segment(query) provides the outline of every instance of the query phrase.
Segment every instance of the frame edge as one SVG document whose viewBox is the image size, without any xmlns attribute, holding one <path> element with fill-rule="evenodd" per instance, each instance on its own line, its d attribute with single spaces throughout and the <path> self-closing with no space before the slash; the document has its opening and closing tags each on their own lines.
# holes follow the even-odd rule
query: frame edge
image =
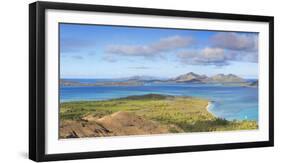
<svg viewBox="0 0 281 163">
<path fill-rule="evenodd" d="M 36 90 L 34 87 L 36 84 L 36 18 L 36 2 L 34 3 L 29 4 L 29 159 L 36 161 L 38 157 L 36 152 L 37 150 L 36 131 L 37 131 L 36 126 L 37 128 L 36 121 Z"/>
<path fill-rule="evenodd" d="M 109 157 L 115 157 L 141 155 L 170 153 L 189 152 L 242 148 L 265 147 L 274 146 L 274 99 L 274 17 L 268 16 L 247 15 L 233 14 L 187 11 L 161 9 L 141 8 L 131 7 L 111 6 L 94 5 L 90 4 L 87 8 L 86 4 L 61 3 L 51 2 L 39 2 L 41 1 L 29 4 L 29 159 L 36 161 L 54 161 L 59 160 L 82 159 Z M 174 12 L 174 14 L 169 16 L 178 16 L 185 17 L 190 14 L 194 15 L 189 17 L 220 19 L 224 19 L 235 20 L 239 19 L 247 21 L 258 21 L 269 22 L 269 83 L 269 101 L 270 99 L 269 107 L 270 111 L 269 124 L 269 140 L 262 142 L 251 142 L 227 144 L 204 145 L 194 146 L 173 147 L 157 148 L 141 149 L 125 150 L 109 151 L 91 152 L 75 153 L 59 154 L 45 154 L 45 103 L 45 39 L 45 9 L 56 9 L 97 11 L 101 12 L 110 10 L 112 7 L 116 8 L 113 12 L 119 13 L 144 14 L 146 10 L 148 15 L 155 11 L 157 15 L 161 15 L 165 16 L 167 12 Z M 102 9 L 96 9 L 100 7 Z"/>
<path fill-rule="evenodd" d="M 274 146 L 274 17 L 270 17 L 268 18 L 269 26 L 269 142 L 270 146 Z"/>
<path fill-rule="evenodd" d="M 36 2 L 29 4 L 29 159 L 39 162 L 45 160 L 45 102 L 45 9 L 41 2 Z"/>
</svg>

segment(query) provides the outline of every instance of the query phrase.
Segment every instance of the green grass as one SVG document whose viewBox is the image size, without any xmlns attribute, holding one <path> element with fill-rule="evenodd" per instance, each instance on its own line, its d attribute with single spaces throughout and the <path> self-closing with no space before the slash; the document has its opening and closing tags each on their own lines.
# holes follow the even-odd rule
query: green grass
<svg viewBox="0 0 281 163">
<path fill-rule="evenodd" d="M 229 121 L 219 118 L 214 117 L 211 113 L 206 110 L 206 107 L 208 103 L 208 100 L 196 98 L 188 97 L 180 97 L 168 96 L 149 94 L 150 95 L 138 96 L 130 96 L 130 97 L 104 101 L 96 101 L 74 102 L 66 102 L 60 104 L 60 114 L 61 120 L 80 120 L 84 116 L 91 114 L 94 116 L 99 118 L 113 113 L 119 111 L 129 111 L 146 118 L 147 119 L 154 120 L 166 125 L 173 125 L 177 126 L 186 132 L 196 132 L 215 131 L 238 130 L 243 130 L 256 129 L 259 127 L 255 121 Z M 170 131 L 173 132 L 178 132 L 178 130 L 171 126 Z"/>
</svg>

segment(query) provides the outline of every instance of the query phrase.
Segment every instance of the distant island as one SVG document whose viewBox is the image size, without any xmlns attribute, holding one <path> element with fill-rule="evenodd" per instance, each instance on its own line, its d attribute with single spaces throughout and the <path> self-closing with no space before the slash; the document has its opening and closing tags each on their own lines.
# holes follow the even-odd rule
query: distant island
<svg viewBox="0 0 281 163">
<path fill-rule="evenodd" d="M 60 81 L 60 85 L 67 86 L 134 86 L 143 85 L 144 83 L 145 82 L 137 81 L 126 81 L 110 82 L 105 82 L 89 83 L 84 83 L 72 81 L 68 81 L 63 79 L 61 80 Z"/>
<path fill-rule="evenodd" d="M 190 72 L 185 74 L 177 76 L 177 77 L 169 79 L 159 79 L 154 77 L 146 76 L 135 76 L 118 80 L 119 81 L 102 82 L 88 83 L 84 83 L 73 81 L 62 79 L 60 81 L 60 85 L 63 86 L 137 86 L 144 85 L 148 83 L 196 83 L 209 84 L 216 83 L 231 86 L 255 87 L 259 86 L 258 85 L 258 81 L 252 81 L 250 82 L 236 75 L 232 74 L 219 74 L 212 76 L 209 77 L 205 75 L 200 75 L 193 72 Z"/>
</svg>

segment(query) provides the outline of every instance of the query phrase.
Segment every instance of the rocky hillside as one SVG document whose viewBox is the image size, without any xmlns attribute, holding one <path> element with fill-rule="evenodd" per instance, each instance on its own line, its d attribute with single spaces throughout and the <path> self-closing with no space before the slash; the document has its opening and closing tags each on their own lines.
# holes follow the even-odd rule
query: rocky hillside
<svg viewBox="0 0 281 163">
<path fill-rule="evenodd" d="M 219 74 L 212 76 L 209 77 L 205 75 L 200 75 L 193 72 L 190 72 L 185 74 L 177 76 L 177 77 L 169 79 L 158 79 L 153 77 L 145 76 L 136 76 L 122 80 L 118 81 L 89 83 L 83 83 L 61 79 L 60 81 L 60 85 L 63 86 L 136 86 L 143 85 L 147 83 L 199 83 L 215 83 L 230 84 L 234 84 L 244 86 L 250 86 L 252 87 L 257 86 L 257 83 L 248 82 L 242 78 L 236 75 L 232 74 Z"/>
<path fill-rule="evenodd" d="M 179 76 L 174 79 L 174 81 L 179 82 L 194 82 L 211 83 L 242 83 L 246 81 L 244 79 L 237 76 L 233 74 L 226 74 L 228 75 L 223 74 L 219 74 L 209 77 L 205 75 L 201 75 L 193 73 L 194 72 L 189 72 L 189 73 L 182 75 Z"/>
<path fill-rule="evenodd" d="M 208 77 L 205 75 L 199 75 L 192 72 L 189 72 L 189 73 L 182 75 L 179 76 L 174 79 L 175 81 L 180 82 L 202 82 L 206 81 Z"/>
<path fill-rule="evenodd" d="M 231 74 L 226 75 L 222 74 L 218 74 L 209 78 L 209 82 L 213 82 L 224 83 L 240 83 L 245 82 L 245 80 L 235 75 Z"/>
</svg>

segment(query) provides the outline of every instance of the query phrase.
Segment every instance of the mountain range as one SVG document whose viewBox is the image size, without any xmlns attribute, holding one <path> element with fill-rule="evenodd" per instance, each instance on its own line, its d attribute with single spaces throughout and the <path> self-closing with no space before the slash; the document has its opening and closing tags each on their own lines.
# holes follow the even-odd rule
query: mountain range
<svg viewBox="0 0 281 163">
<path fill-rule="evenodd" d="M 207 83 L 220 83 L 220 84 L 236 86 L 254 87 L 258 86 L 258 81 L 254 81 L 250 82 L 236 75 L 232 74 L 217 74 L 209 77 L 205 75 L 200 75 L 193 72 L 190 72 L 185 74 L 177 76 L 178 77 L 167 79 L 162 79 L 154 77 L 148 76 L 135 76 L 127 78 L 124 78 L 123 80 L 107 82 L 88 83 L 84 83 L 69 81 L 62 79 L 60 80 L 60 84 L 66 86 L 118 86 L 137 85 L 143 85 L 146 83 Z"/>
<path fill-rule="evenodd" d="M 179 82 L 192 82 L 209 83 L 240 83 L 247 82 L 242 78 L 233 74 L 226 74 L 228 75 L 223 74 L 219 74 L 209 77 L 205 75 L 201 75 L 193 73 L 194 72 L 189 72 L 189 73 L 182 75 L 179 76 L 174 79 L 172 79 L 172 81 Z"/>
</svg>

